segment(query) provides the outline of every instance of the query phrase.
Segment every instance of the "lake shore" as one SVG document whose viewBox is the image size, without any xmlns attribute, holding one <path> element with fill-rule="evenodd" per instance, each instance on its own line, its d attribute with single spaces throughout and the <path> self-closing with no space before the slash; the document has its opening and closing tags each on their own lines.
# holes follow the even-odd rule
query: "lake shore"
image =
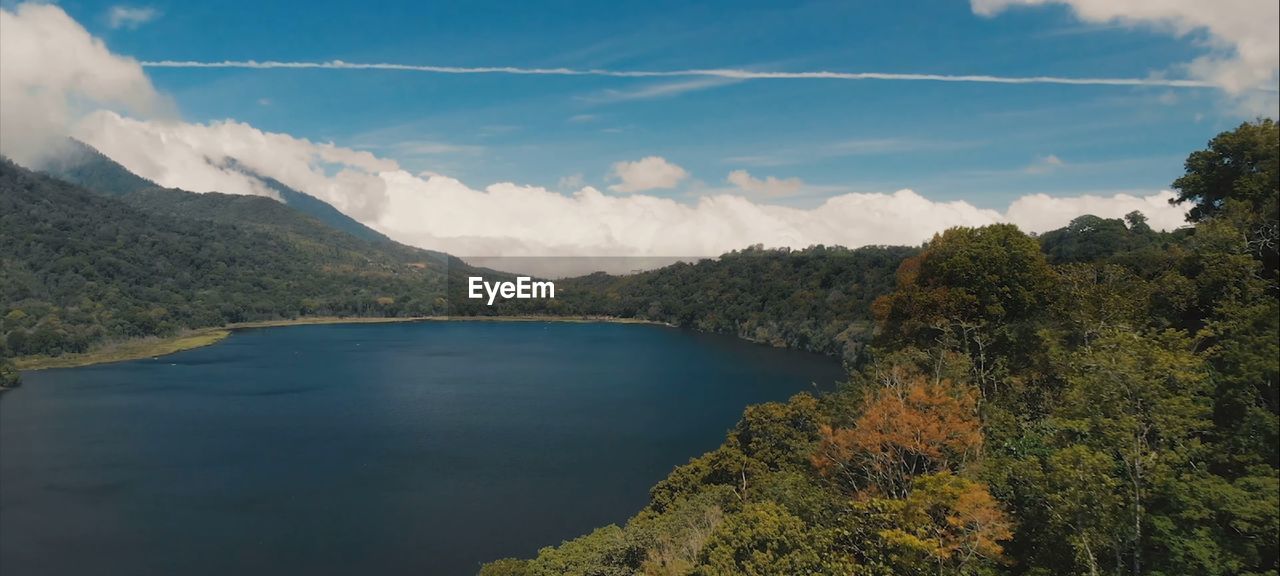
<svg viewBox="0 0 1280 576">
<path fill-rule="evenodd" d="M 158 357 L 214 344 L 228 337 L 233 331 L 305 325 L 344 324 L 378 324 L 387 323 L 476 321 L 499 322 L 546 322 L 644 324 L 674 327 L 670 324 L 639 319 L 596 316 L 437 316 L 415 317 L 310 317 L 237 323 L 219 327 L 188 330 L 171 337 L 154 337 L 125 340 L 108 344 L 83 353 L 66 354 L 58 356 L 33 356 L 14 358 L 13 362 L 21 372 L 56 368 L 69 368 Z"/>
</svg>

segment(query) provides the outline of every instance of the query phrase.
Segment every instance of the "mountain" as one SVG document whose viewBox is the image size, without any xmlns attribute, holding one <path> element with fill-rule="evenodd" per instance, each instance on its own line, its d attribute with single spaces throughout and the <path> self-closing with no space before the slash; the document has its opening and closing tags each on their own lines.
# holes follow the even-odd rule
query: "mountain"
<svg viewBox="0 0 1280 576">
<path fill-rule="evenodd" d="M 250 172 L 270 188 L 278 193 L 284 203 L 298 211 L 311 216 L 333 228 L 364 239 L 377 242 L 381 241 L 390 242 L 389 238 L 343 213 L 327 203 L 308 194 L 295 190 L 272 178 L 260 176 Z"/>
<path fill-rule="evenodd" d="M 193 193 L 151 188 L 113 198 L 0 160 L 0 338 L 0 355 L 56 354 L 83 351 L 110 340 L 170 334 L 180 329 L 222 325 L 226 323 L 314 315 L 413 316 L 444 313 L 448 272 L 465 273 L 465 265 L 445 255 L 386 242 L 371 242 L 334 229 L 267 198 Z"/>
<path fill-rule="evenodd" d="M 137 191 L 158 187 L 156 183 L 135 174 L 91 146 L 73 138 L 67 138 L 57 152 L 38 167 L 39 171 L 100 193 L 115 196 L 121 196 Z"/>
<path fill-rule="evenodd" d="M 67 139 L 63 149 L 56 155 L 39 167 L 40 171 L 62 180 L 76 184 L 93 191 L 113 196 L 124 196 L 161 187 L 155 183 L 137 175 L 91 146 L 75 139 Z M 261 181 L 267 187 L 278 193 L 280 201 L 299 212 L 308 215 L 333 228 L 363 239 L 378 242 L 390 242 L 389 238 L 348 216 L 324 201 L 287 186 L 277 180 L 262 176 L 231 160 L 226 167 Z"/>
</svg>

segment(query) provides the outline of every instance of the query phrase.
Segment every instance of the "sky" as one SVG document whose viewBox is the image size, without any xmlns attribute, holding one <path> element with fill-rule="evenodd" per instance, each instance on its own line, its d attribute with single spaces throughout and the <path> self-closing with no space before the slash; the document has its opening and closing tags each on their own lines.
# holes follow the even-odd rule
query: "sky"
<svg viewBox="0 0 1280 576">
<path fill-rule="evenodd" d="M 295 2 L 0 3 L 4 10 L 0 40 L 0 152 L 28 165 L 40 161 L 36 143 L 72 134 L 160 184 L 200 191 L 271 194 L 261 183 L 226 168 L 228 158 L 318 197 L 400 241 L 470 255 L 588 254 L 708 255 L 758 242 L 770 245 L 917 243 L 947 226 L 1012 221 L 1032 232 L 1058 227 L 1084 211 L 1112 217 L 1140 208 L 1162 227 L 1177 226 L 1182 214 L 1164 202 L 1186 156 L 1217 133 L 1259 116 L 1275 116 L 1280 9 L 1274 0 L 949 0 L 910 2 L 407 2 L 403 3 Z"/>
</svg>

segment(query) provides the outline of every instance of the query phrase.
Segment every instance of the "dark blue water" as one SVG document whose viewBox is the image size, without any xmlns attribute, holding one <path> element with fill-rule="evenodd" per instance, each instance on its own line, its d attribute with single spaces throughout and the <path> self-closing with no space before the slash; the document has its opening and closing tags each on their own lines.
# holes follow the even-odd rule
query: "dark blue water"
<svg viewBox="0 0 1280 576">
<path fill-rule="evenodd" d="M 237 333 L 221 344 L 154 360 L 24 374 L 24 387 L 0 394 L 0 574 L 7 576 L 79 574 L 311 574 L 474 574 L 480 562 L 510 555 L 522 556 L 604 524 L 624 521 L 647 502 L 647 489 L 677 465 L 718 445 L 746 405 L 776 399 L 840 378 L 839 368 L 831 359 L 659 327 L 632 325 L 477 322 L 293 327 Z"/>
</svg>

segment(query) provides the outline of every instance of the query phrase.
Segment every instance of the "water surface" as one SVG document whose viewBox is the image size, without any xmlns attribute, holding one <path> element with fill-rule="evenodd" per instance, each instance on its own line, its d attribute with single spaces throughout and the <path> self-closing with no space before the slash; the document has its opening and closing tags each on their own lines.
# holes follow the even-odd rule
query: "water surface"
<svg viewBox="0 0 1280 576">
<path fill-rule="evenodd" d="M 778 399 L 840 378 L 839 366 L 827 358 L 655 326 L 602 324 L 452 322 L 448 323 L 307 326 L 239 332 L 217 345 L 146 361 L 26 373 L 24 387 L 0 394 L 0 574 L 7 576 L 79 574 L 416 574 L 474 574 L 480 562 L 504 556 L 531 556 L 539 548 L 627 518 L 646 503 L 648 488 L 677 465 L 718 445 L 747 404 Z"/>
</svg>

